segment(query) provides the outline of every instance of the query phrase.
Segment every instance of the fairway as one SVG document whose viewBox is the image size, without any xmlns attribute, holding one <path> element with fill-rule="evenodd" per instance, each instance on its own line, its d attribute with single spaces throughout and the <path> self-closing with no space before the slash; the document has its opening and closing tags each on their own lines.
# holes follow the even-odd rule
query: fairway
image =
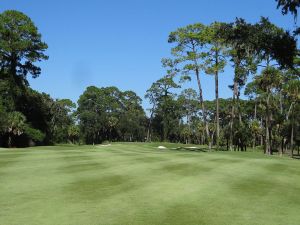
<svg viewBox="0 0 300 225">
<path fill-rule="evenodd" d="M 0 225 L 7 225 L 93 225 L 126 224 L 130 225 L 141 224 L 173 224 L 246 225 L 298 225 L 300 220 L 300 161 L 286 158 L 272 157 L 265 156 L 261 153 L 249 152 L 201 152 L 165 149 L 158 149 L 156 144 L 113 144 L 109 146 L 70 146 L 40 147 L 24 149 L 0 150 Z"/>
</svg>

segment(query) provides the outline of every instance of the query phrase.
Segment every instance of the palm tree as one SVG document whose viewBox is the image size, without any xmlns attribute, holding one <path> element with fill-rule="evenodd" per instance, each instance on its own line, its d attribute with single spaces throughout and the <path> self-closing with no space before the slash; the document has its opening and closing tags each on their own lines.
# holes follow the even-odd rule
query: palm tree
<svg viewBox="0 0 300 225">
<path fill-rule="evenodd" d="M 287 118 L 286 116 L 287 122 L 289 119 L 291 123 L 290 140 L 291 155 L 293 158 L 294 140 L 294 116 L 295 118 L 294 112 L 294 108 L 296 104 L 300 102 L 300 80 L 296 79 L 298 80 L 290 80 L 285 87 L 285 91 L 287 95 L 290 100 L 290 105 L 289 109 L 287 113 Z"/>
<path fill-rule="evenodd" d="M 26 118 L 22 113 L 18 112 L 15 111 L 15 112 L 10 113 L 7 118 L 6 127 L 6 128 L 8 135 L 8 147 L 12 147 L 12 140 L 13 136 L 18 136 L 23 135 L 26 124 Z"/>
</svg>

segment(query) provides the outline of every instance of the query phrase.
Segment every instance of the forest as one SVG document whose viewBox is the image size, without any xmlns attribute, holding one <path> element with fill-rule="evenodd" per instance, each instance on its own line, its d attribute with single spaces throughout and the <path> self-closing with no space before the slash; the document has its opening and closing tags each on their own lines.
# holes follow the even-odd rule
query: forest
<svg viewBox="0 0 300 225">
<path fill-rule="evenodd" d="M 287 31 L 274 24 L 267 18 L 263 17 L 256 23 L 250 23 L 239 17 L 230 23 L 216 22 L 207 25 L 200 23 L 191 24 L 172 31 L 166 39 L 170 47 L 170 55 L 161 60 L 165 72 L 160 79 L 150 84 L 145 96 L 139 96 L 132 90 L 122 91 L 117 87 L 104 87 L 88 86 L 76 103 L 68 99 L 55 99 L 45 93 L 41 93 L 31 88 L 28 80 L 29 76 L 36 79 L 42 74 L 40 64 L 49 57 L 46 52 L 48 47 L 32 20 L 21 11 L 9 10 L 0 13 L 0 147 L 22 147 L 40 145 L 52 145 L 60 143 L 87 144 L 99 144 L 105 142 L 153 142 L 160 141 L 177 143 L 206 145 L 209 150 L 245 151 L 249 148 L 259 148 L 266 154 L 299 155 L 300 137 L 300 87 L 299 72 L 300 60 L 297 39 L 299 32 L 298 27 L 293 31 Z M 207 100 L 203 98 L 202 76 L 210 76 L 215 82 L 214 90 L 215 100 Z M 283 14 L 291 13 L 297 18 L 298 1 L 278 0 L 277 5 Z M 219 78 L 228 68 L 232 68 L 234 79 L 229 87 L 219 84 Z M 219 88 L 230 88 L 233 97 L 226 99 L 219 97 Z M 197 89 L 184 89 L 180 86 L 187 82 L 195 82 Z M 142 102 L 144 98 L 151 103 L 151 109 L 143 109 Z"/>
</svg>

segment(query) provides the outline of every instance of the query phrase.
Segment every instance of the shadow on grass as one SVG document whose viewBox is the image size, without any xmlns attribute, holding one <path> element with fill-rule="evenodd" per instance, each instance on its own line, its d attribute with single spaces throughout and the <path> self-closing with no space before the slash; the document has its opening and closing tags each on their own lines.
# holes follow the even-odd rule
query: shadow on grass
<svg viewBox="0 0 300 225">
<path fill-rule="evenodd" d="M 205 147 L 178 147 L 174 148 L 169 148 L 172 150 L 181 151 L 185 151 L 200 152 L 206 152 L 210 151 L 209 148 Z"/>
<path fill-rule="evenodd" d="M 71 201 L 75 201 L 79 202 L 86 201 L 94 201 L 98 202 L 108 198 L 112 198 L 116 195 L 121 195 L 125 193 L 130 191 L 134 191 L 140 184 L 132 182 L 131 176 L 125 175 L 118 175 L 115 174 L 111 175 L 101 176 L 90 178 L 85 178 L 79 179 L 71 183 L 64 188 L 67 194 L 66 197 Z"/>
<path fill-rule="evenodd" d="M 293 155 L 292 158 L 295 159 L 300 160 L 300 155 Z"/>
</svg>

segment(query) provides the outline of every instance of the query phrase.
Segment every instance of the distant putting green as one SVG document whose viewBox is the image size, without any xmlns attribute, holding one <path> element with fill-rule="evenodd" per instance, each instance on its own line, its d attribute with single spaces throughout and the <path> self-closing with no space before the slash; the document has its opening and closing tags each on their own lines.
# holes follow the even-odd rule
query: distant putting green
<svg viewBox="0 0 300 225">
<path fill-rule="evenodd" d="M 157 224 L 186 225 L 190 224 L 205 225 L 300 225 L 300 161 L 286 158 L 264 156 L 262 153 L 248 152 L 209 152 L 163 149 L 158 149 L 156 144 L 114 144 L 110 146 L 62 146 L 7 150 L 0 150 L 0 225 L 107 225 L 114 224 L 118 225 Z M 176 146 L 168 145 L 169 149 Z"/>
</svg>

